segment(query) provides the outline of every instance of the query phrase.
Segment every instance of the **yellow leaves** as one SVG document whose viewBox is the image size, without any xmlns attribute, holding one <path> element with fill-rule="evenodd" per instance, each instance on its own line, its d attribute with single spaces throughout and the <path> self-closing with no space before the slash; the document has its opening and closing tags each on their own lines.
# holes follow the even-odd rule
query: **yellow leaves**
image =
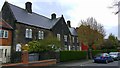
<svg viewBox="0 0 120 68">
<path fill-rule="evenodd" d="M 22 50 L 24 51 L 28 51 L 29 49 L 29 48 L 28 44 L 24 44 L 26 45 L 22 45 Z"/>
</svg>

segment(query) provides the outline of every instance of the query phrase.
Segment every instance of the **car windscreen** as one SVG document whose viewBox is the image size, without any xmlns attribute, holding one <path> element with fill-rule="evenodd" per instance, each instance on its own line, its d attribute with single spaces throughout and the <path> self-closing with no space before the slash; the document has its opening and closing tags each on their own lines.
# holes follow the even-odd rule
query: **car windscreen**
<svg viewBox="0 0 120 68">
<path fill-rule="evenodd" d="M 114 53 L 109 53 L 109 55 L 117 55 L 119 53 L 112 52 Z"/>
</svg>

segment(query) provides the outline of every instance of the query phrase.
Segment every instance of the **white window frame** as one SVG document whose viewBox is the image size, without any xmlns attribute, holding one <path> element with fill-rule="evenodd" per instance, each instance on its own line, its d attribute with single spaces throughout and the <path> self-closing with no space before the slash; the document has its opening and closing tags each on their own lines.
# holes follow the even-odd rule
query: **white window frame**
<svg viewBox="0 0 120 68">
<path fill-rule="evenodd" d="M 71 46 L 69 44 L 68 48 L 69 46 L 69 52 L 71 50 Z"/>
<path fill-rule="evenodd" d="M 32 29 L 26 29 L 25 36 L 27 38 L 32 38 Z"/>
<path fill-rule="evenodd" d="M 41 31 L 38 31 L 38 39 L 41 39 Z"/>
<path fill-rule="evenodd" d="M 26 32 L 25 37 L 28 38 L 29 38 L 29 29 L 26 29 Z"/>
<path fill-rule="evenodd" d="M 69 36 L 65 35 L 64 36 L 64 41 L 67 42 L 68 41 L 67 37 Z"/>
<path fill-rule="evenodd" d="M 60 34 L 57 34 L 57 38 L 60 42 L 61 37 L 60 39 Z"/>
<path fill-rule="evenodd" d="M 9 31 L 5 30 L 0 29 L 1 34 L 0 32 L 1 36 L 0 38 L 8 38 L 8 32 Z M 2 33 L 3 31 L 3 35 Z"/>
<path fill-rule="evenodd" d="M 0 28 L 0 38 L 2 38 L 2 30 Z"/>
<path fill-rule="evenodd" d="M 41 34 L 43 40 L 44 38 L 44 32 L 42 30 Z"/>
<path fill-rule="evenodd" d="M 4 34 L 3 38 L 8 38 L 8 31 L 6 30 L 4 30 Z"/>
<path fill-rule="evenodd" d="M 43 31 L 39 31 L 38 34 L 38 39 L 44 39 L 44 32 Z"/>
<path fill-rule="evenodd" d="M 29 29 L 29 38 L 32 38 L 32 29 Z"/>
</svg>

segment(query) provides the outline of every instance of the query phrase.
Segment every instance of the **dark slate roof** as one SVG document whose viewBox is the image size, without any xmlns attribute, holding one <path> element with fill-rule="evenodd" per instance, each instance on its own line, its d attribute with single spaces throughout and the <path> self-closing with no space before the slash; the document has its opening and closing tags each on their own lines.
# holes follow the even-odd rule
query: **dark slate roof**
<svg viewBox="0 0 120 68">
<path fill-rule="evenodd" d="M 0 12 L 0 18 L 2 18 L 2 12 Z"/>
<path fill-rule="evenodd" d="M 9 3 L 8 3 L 17 21 L 18 22 L 26 24 L 31 25 L 38 27 L 44 28 L 47 29 L 51 29 L 57 22 L 58 21 L 59 21 L 61 17 L 54 19 L 50 19 L 46 17 L 33 12 L 32 13 L 28 13 L 25 9 L 19 7 L 11 4 Z"/>
<path fill-rule="evenodd" d="M 13 29 L 10 25 L 1 18 L 0 19 L 0 28 L 2 28 Z"/>
<path fill-rule="evenodd" d="M 76 29 L 73 27 L 69 27 L 69 28 L 71 35 L 76 36 L 78 36 Z"/>
</svg>

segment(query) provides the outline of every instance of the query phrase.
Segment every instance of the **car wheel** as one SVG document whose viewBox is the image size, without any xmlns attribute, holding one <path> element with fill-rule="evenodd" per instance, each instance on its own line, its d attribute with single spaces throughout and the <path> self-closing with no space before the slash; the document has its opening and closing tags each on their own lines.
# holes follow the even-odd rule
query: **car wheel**
<svg viewBox="0 0 120 68">
<path fill-rule="evenodd" d="M 105 60 L 106 65 L 108 62 L 108 60 Z"/>
<path fill-rule="evenodd" d="M 114 59 L 112 59 L 112 62 L 114 62 Z"/>
<path fill-rule="evenodd" d="M 117 57 L 117 62 L 119 60 Z"/>
</svg>

